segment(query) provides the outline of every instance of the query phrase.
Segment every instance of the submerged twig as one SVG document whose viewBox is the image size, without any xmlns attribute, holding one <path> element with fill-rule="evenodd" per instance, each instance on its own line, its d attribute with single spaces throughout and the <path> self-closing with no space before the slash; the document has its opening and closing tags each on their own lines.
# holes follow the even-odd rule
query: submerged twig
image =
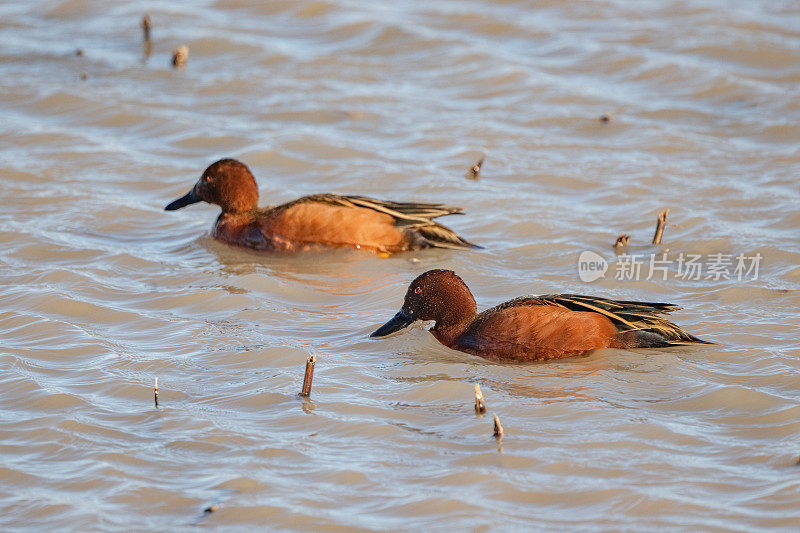
<svg viewBox="0 0 800 533">
<path fill-rule="evenodd" d="M 306 397 L 310 396 L 312 385 L 314 368 L 316 360 L 316 355 L 311 355 L 307 360 L 305 370 L 303 385 L 301 390 L 300 395 Z"/>
<path fill-rule="evenodd" d="M 660 244 L 661 242 L 664 229 L 666 222 L 667 215 L 670 209 L 666 209 L 658 215 L 657 225 L 653 239 L 652 244 Z"/>
<path fill-rule="evenodd" d="M 623 233 L 618 236 L 614 245 L 614 248 L 617 249 L 629 246 L 630 236 L 630 235 Z"/>
<path fill-rule="evenodd" d="M 494 424 L 494 430 L 493 434 L 496 439 L 502 439 L 504 431 L 497 414 L 493 414 Z"/>
<path fill-rule="evenodd" d="M 475 384 L 475 410 L 478 415 L 485 413 L 486 409 L 481 389 L 479 384 Z"/>
<path fill-rule="evenodd" d="M 466 172 L 465 176 L 466 178 L 475 180 L 479 178 L 481 168 L 485 160 L 487 154 L 484 152 L 480 159 Z"/>
<path fill-rule="evenodd" d="M 189 51 L 188 46 L 182 45 L 174 50 L 173 54 L 172 63 L 173 67 L 180 68 L 185 67 L 187 62 Z"/>
<path fill-rule="evenodd" d="M 143 31 L 143 37 L 145 42 L 150 42 L 151 24 L 151 20 L 149 14 L 145 14 L 142 20 L 141 24 Z"/>
</svg>

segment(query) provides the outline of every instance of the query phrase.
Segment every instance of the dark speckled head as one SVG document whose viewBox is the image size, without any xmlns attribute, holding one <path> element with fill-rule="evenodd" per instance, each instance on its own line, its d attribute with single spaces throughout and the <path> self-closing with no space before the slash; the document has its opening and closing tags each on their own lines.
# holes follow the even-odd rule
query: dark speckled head
<svg viewBox="0 0 800 533">
<path fill-rule="evenodd" d="M 202 201 L 219 205 L 224 213 L 236 213 L 248 211 L 257 207 L 258 201 L 258 190 L 254 177 L 246 165 L 234 159 L 221 159 L 208 167 L 190 192 L 166 206 L 164 210 L 176 210 L 188 205 Z"/>
<path fill-rule="evenodd" d="M 410 285 L 406 294 L 402 309 L 388 322 L 371 334 L 371 337 L 384 337 L 406 327 L 417 320 L 425 321 L 432 320 L 436 322 L 434 329 L 444 329 L 458 324 L 475 316 L 477 308 L 474 298 L 463 280 L 451 270 L 430 270 L 417 277 Z"/>
</svg>

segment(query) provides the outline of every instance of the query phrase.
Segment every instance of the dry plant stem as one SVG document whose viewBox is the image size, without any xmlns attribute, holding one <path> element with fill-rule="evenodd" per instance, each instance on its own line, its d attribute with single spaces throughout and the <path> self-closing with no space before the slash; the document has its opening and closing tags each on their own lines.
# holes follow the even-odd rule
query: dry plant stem
<svg viewBox="0 0 800 533">
<path fill-rule="evenodd" d="M 156 409 L 159 405 L 158 396 L 158 379 L 156 376 L 155 380 L 154 393 L 154 401 Z"/>
<path fill-rule="evenodd" d="M 500 422 L 499 417 L 495 414 L 493 415 L 494 421 L 494 432 L 493 434 L 495 438 L 499 439 L 503 437 L 504 430 Z"/>
<path fill-rule="evenodd" d="M 619 248 L 628 246 L 629 244 L 630 239 L 630 235 L 622 233 L 618 236 L 614 245 L 615 248 Z"/>
<path fill-rule="evenodd" d="M 477 414 L 482 414 L 486 412 L 486 408 L 481 390 L 479 384 L 475 384 L 475 410 Z"/>
<path fill-rule="evenodd" d="M 465 175 L 469 179 L 478 179 L 480 174 L 481 167 L 485 160 L 486 154 L 484 153 L 478 161 L 469 169 Z"/>
<path fill-rule="evenodd" d="M 212 513 L 218 510 L 220 505 L 214 504 L 205 509 L 204 512 L 205 513 Z"/>
<path fill-rule="evenodd" d="M 148 14 L 145 14 L 142 20 L 141 24 L 143 31 L 144 41 L 149 43 L 150 39 L 151 25 L 151 20 Z"/>
<path fill-rule="evenodd" d="M 306 397 L 310 396 L 311 389 L 312 385 L 314 368 L 316 360 L 316 355 L 312 355 L 307 359 L 304 378 L 302 389 L 300 395 Z"/>
<path fill-rule="evenodd" d="M 658 215 L 658 220 L 657 225 L 653 239 L 652 244 L 661 244 L 661 240 L 666 222 L 667 215 L 669 211 L 667 208 Z"/>
</svg>

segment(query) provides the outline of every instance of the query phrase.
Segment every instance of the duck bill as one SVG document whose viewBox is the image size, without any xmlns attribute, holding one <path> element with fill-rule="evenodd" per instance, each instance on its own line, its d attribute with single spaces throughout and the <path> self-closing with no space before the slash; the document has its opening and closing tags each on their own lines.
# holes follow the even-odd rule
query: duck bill
<svg viewBox="0 0 800 533">
<path fill-rule="evenodd" d="M 410 315 L 401 310 L 396 315 L 370 335 L 370 338 L 375 338 L 386 337 L 400 331 L 413 323 L 415 319 Z"/>
<path fill-rule="evenodd" d="M 175 200 L 166 206 L 164 210 L 169 211 L 176 210 L 195 203 L 202 201 L 202 198 L 195 194 L 195 190 L 194 187 L 191 191 L 182 197 Z"/>
</svg>

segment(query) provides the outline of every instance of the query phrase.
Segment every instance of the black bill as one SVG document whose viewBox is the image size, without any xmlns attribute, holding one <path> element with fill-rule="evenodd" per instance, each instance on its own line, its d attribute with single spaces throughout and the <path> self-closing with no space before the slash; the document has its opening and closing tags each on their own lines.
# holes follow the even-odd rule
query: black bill
<svg viewBox="0 0 800 533">
<path fill-rule="evenodd" d="M 196 195 L 193 188 L 191 191 L 182 197 L 175 200 L 166 206 L 165 209 L 167 211 L 176 210 L 186 206 L 192 204 L 202 201 L 200 197 Z"/>
<path fill-rule="evenodd" d="M 370 335 L 371 338 L 385 337 L 406 328 L 414 322 L 414 317 L 401 310 L 396 315 Z"/>
</svg>

